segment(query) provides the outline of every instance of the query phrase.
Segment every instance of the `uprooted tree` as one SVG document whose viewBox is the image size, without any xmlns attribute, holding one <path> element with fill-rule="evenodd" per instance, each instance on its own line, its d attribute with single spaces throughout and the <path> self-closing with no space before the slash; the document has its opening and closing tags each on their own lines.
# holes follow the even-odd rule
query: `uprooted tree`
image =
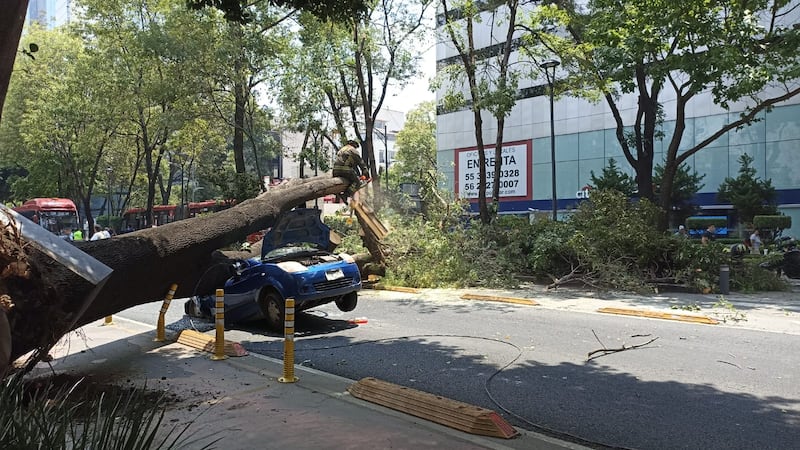
<svg viewBox="0 0 800 450">
<path fill-rule="evenodd" d="M 94 286 L 23 240 L 8 226 L 0 235 L 0 361 L 0 373 L 4 372 L 11 362 L 33 350 L 45 351 L 67 333 L 97 319 L 122 311 L 130 307 L 162 299 L 172 283 L 178 283 L 177 297 L 185 297 L 213 288 L 215 269 L 227 270 L 227 262 L 217 250 L 242 240 L 249 234 L 270 227 L 281 213 L 314 198 L 343 191 L 347 184 L 344 179 L 321 176 L 302 180 L 295 180 L 224 211 L 203 217 L 197 217 L 118 236 L 112 239 L 78 243 L 82 250 L 114 270 L 94 300 L 84 309 L 84 303 Z"/>
</svg>

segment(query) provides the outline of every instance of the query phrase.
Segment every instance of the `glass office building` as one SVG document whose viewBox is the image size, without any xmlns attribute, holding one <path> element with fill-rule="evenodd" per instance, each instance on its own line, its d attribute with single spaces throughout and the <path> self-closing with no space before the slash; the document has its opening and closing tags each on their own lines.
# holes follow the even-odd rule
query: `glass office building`
<svg viewBox="0 0 800 450">
<path fill-rule="evenodd" d="M 769 111 L 761 113 L 751 126 L 726 133 L 688 159 L 687 165 L 700 174 L 705 174 L 704 186 L 693 202 L 703 211 L 732 212 L 732 206 L 721 204 L 716 197 L 719 186 L 728 177 L 736 177 L 740 166 L 738 158 L 745 153 L 753 157 L 758 177 L 770 180 L 777 191 L 779 211 L 793 218 L 793 227 L 787 233 L 800 235 L 800 97 L 779 104 Z M 550 127 L 550 106 L 546 79 L 521 80 L 519 98 L 504 126 L 503 174 L 500 213 L 552 212 L 552 193 Z M 616 138 L 616 125 L 605 101 L 593 103 L 564 94 L 555 99 L 554 114 L 557 203 L 560 215 L 585 199 L 592 171 L 599 176 L 610 158 L 615 159 L 619 168 L 630 175 L 634 174 Z M 476 144 L 472 112 L 466 109 L 446 112 L 440 109 L 437 115 L 437 156 L 439 168 L 447 176 L 447 187 L 463 198 L 477 198 Z M 680 149 L 689 149 L 718 130 L 725 124 L 738 119 L 746 105 L 732 103 L 726 111 L 713 103 L 711 93 L 703 92 L 691 101 L 686 108 L 686 128 Z M 487 48 L 504 40 L 505 30 L 493 26 L 492 12 L 487 12 L 483 22 L 477 25 L 476 40 Z M 666 140 L 671 138 L 675 117 L 675 100 L 666 89 L 661 97 L 665 115 L 662 128 Z M 497 133 L 496 120 L 487 112 L 483 112 L 483 137 L 488 157 L 492 156 Z M 625 124 L 632 124 L 637 110 L 637 96 L 623 96 L 617 102 Z M 437 44 L 437 60 L 440 65 L 451 63 L 458 54 L 445 41 Z M 663 161 L 667 142 L 656 141 L 654 165 Z M 440 101 L 445 92 L 444 87 L 436 95 Z M 776 92 L 765 92 L 764 96 L 773 96 Z"/>
</svg>

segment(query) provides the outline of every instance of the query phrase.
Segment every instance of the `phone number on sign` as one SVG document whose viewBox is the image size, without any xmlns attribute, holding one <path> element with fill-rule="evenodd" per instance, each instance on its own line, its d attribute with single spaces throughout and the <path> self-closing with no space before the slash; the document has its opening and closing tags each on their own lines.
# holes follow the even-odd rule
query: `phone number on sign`
<svg viewBox="0 0 800 450">
<path fill-rule="evenodd" d="M 507 170 L 501 170 L 500 174 L 500 178 L 504 178 L 519 177 L 520 173 L 519 169 L 511 169 Z M 468 181 L 478 180 L 479 176 L 478 172 L 469 172 L 464 175 L 465 180 Z M 487 175 L 487 177 L 492 177 L 493 173 Z"/>
<path fill-rule="evenodd" d="M 501 180 L 499 184 L 501 189 L 508 188 L 516 188 L 519 184 L 519 180 Z M 479 184 L 477 183 L 464 183 L 464 191 L 468 192 L 473 191 L 477 191 Z M 493 182 L 487 180 L 486 185 L 486 191 L 491 191 L 493 187 Z"/>
</svg>

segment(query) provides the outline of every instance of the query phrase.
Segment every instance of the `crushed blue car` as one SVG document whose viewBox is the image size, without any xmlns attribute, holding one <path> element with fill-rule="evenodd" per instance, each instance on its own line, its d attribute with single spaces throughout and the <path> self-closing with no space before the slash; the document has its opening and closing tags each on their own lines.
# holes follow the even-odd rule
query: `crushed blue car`
<svg viewBox="0 0 800 450">
<path fill-rule="evenodd" d="M 226 324 L 265 320 L 269 328 L 276 331 L 283 329 L 285 299 L 294 298 L 296 312 L 332 302 L 343 312 L 353 311 L 357 304 L 358 291 L 362 288 L 360 272 L 352 256 L 345 253 L 332 254 L 331 229 L 320 220 L 320 210 L 300 208 L 282 214 L 273 227 L 266 232 L 263 239 L 261 256 L 243 260 L 236 260 L 231 267 L 232 275 L 224 284 L 225 320 Z M 192 297 L 185 304 L 185 313 L 190 316 L 211 319 L 215 314 L 215 297 L 210 295 Z"/>
</svg>

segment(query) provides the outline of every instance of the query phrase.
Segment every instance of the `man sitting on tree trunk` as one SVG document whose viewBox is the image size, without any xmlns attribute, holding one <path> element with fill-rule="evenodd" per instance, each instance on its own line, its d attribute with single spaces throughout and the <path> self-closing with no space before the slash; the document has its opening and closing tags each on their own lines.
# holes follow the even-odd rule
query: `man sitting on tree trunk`
<svg viewBox="0 0 800 450">
<path fill-rule="evenodd" d="M 354 194 L 361 187 L 360 180 L 365 179 L 368 169 L 361 156 L 358 151 L 359 143 L 353 140 L 348 140 L 346 145 L 340 149 L 337 153 L 333 168 L 333 176 L 347 179 L 351 183 L 343 193 L 338 196 L 340 200 L 346 203 L 348 198 Z"/>
</svg>

